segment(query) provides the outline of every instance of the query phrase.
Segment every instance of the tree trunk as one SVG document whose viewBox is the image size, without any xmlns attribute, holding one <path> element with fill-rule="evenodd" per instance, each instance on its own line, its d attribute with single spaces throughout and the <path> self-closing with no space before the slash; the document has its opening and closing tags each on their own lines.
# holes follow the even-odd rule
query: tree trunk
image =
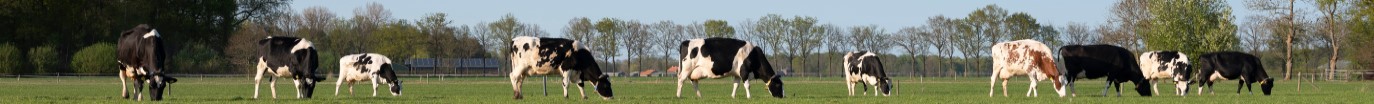
<svg viewBox="0 0 1374 104">
<path fill-rule="evenodd" d="M 1292 67 L 1292 42 L 1293 36 L 1296 32 L 1295 27 L 1290 27 L 1290 31 L 1288 35 L 1286 36 L 1285 41 L 1285 67 L 1284 65 L 1285 73 L 1284 78 L 1285 80 L 1289 80 L 1291 79 Z M 1294 0 L 1290 0 L 1290 6 L 1288 9 L 1290 10 L 1289 14 L 1290 15 L 1286 18 L 1289 19 L 1290 24 L 1288 25 L 1292 26 L 1296 24 L 1295 23 L 1293 15 L 1293 5 Z"/>
</svg>

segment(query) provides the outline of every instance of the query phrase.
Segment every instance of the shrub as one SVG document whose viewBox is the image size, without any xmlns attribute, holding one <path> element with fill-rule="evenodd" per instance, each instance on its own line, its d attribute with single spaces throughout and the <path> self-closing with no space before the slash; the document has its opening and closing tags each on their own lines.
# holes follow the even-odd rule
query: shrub
<svg viewBox="0 0 1374 104">
<path fill-rule="evenodd" d="M 83 48 L 74 55 L 72 60 L 70 64 L 73 69 L 78 73 L 115 73 L 120 69 L 117 69 L 119 66 L 117 61 L 116 63 L 117 53 L 113 44 L 105 43 L 98 43 L 87 47 Z"/>
<path fill-rule="evenodd" d="M 17 74 L 19 69 L 23 65 L 27 62 L 22 60 L 22 50 L 12 44 L 6 43 L 4 44 L 0 44 L 0 73 Z"/>
<path fill-rule="evenodd" d="M 58 54 L 56 49 L 52 45 L 43 46 L 37 47 L 30 49 L 28 54 L 29 60 L 33 66 L 33 71 L 40 73 L 57 73 L 61 72 L 57 68 Z"/>
</svg>

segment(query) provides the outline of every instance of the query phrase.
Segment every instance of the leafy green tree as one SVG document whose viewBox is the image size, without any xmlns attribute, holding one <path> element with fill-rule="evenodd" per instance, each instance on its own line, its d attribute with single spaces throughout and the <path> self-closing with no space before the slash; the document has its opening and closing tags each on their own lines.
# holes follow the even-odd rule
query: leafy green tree
<svg viewBox="0 0 1374 104">
<path fill-rule="evenodd" d="M 114 45 L 109 43 L 98 43 L 84 48 L 77 52 L 70 63 L 71 67 L 78 73 L 114 73 L 118 71 L 118 63 L 110 60 L 116 60 L 115 56 L 116 52 Z"/>
<path fill-rule="evenodd" d="M 614 18 L 603 18 L 596 23 L 596 30 L 600 33 L 596 38 L 594 45 L 590 45 L 593 49 L 602 54 L 604 59 L 607 62 L 613 62 L 616 56 L 620 55 L 620 39 L 618 39 L 624 31 L 623 25 L 621 20 Z M 612 69 L 609 71 L 621 71 L 616 69 Z M 616 68 L 615 66 L 610 68 Z"/>
<path fill-rule="evenodd" d="M 1177 50 L 1188 54 L 1192 54 L 1193 60 L 1198 55 L 1205 52 L 1224 51 L 1236 50 L 1240 40 L 1235 36 L 1236 28 L 1232 21 L 1231 10 L 1225 1 L 1217 0 L 1200 0 L 1196 1 L 1182 0 L 1153 0 L 1148 3 L 1148 10 L 1153 18 L 1148 21 L 1152 27 L 1143 33 L 1147 50 Z"/>
<path fill-rule="evenodd" d="M 728 22 L 724 20 L 708 20 L 703 24 L 706 37 L 735 37 L 735 28 L 731 26 L 730 26 Z"/>
</svg>

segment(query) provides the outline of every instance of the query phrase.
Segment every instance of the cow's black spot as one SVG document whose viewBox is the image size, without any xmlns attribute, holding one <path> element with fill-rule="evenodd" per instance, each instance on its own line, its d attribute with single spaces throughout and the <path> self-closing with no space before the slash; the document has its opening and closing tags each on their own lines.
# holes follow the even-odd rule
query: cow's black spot
<svg viewBox="0 0 1374 104">
<path fill-rule="evenodd" d="M 691 48 L 689 52 L 690 54 L 689 53 L 688 57 L 695 57 L 699 54 L 698 50 L 699 52 L 699 48 L 695 47 L 693 48 Z"/>
<path fill-rule="evenodd" d="M 529 50 L 530 49 L 530 45 L 528 44 L 523 44 L 522 47 L 523 50 Z"/>
</svg>

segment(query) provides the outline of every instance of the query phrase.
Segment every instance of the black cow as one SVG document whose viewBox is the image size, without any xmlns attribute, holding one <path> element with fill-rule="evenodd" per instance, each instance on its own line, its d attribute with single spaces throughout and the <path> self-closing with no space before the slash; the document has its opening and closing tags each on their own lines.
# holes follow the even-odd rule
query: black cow
<svg viewBox="0 0 1374 104">
<path fill-rule="evenodd" d="M 702 39 L 695 39 L 684 41 L 680 44 L 681 62 L 678 77 L 677 97 L 681 96 L 683 82 L 690 80 L 696 90 L 698 97 L 702 97 L 698 85 L 698 80 L 710 78 L 713 79 L 725 77 L 735 77 L 734 88 L 732 91 L 732 97 L 734 97 L 740 83 L 744 83 L 746 98 L 750 98 L 752 95 L 749 90 L 749 79 L 760 79 L 764 81 L 766 85 L 765 89 L 769 91 L 774 97 L 780 98 L 784 98 L 783 87 L 783 83 L 780 78 L 781 76 L 776 74 L 766 58 L 762 49 L 742 40 L 727 38 L 706 38 Z"/>
<path fill-rule="evenodd" d="M 1060 55 L 1064 61 L 1064 65 L 1067 72 L 1064 77 L 1069 86 L 1071 92 L 1076 96 L 1076 92 L 1072 89 L 1079 73 L 1085 74 L 1082 78 L 1089 79 L 1093 79 L 1105 77 L 1107 78 L 1106 88 L 1104 88 L 1103 95 L 1107 95 L 1107 91 L 1114 85 L 1116 88 L 1117 96 L 1121 96 L 1120 88 L 1120 84 L 1129 81 L 1135 83 L 1137 92 L 1142 96 L 1151 96 L 1152 92 L 1149 88 L 1150 82 L 1146 80 L 1142 73 L 1133 53 L 1124 48 L 1110 45 L 1068 45 L 1060 48 Z"/>
<path fill-rule="evenodd" d="M 583 100 L 587 98 L 583 90 L 584 82 L 590 82 L 594 87 L 597 93 L 607 100 L 612 99 L 613 93 L 608 76 L 603 74 L 590 51 L 579 45 L 580 43 L 572 40 L 560 38 L 545 38 L 521 36 L 513 38 L 511 46 L 509 49 L 512 67 L 513 68 L 510 76 L 515 99 L 522 99 L 521 86 L 523 79 L 528 76 L 535 75 L 562 74 L 563 78 L 563 85 L 564 97 L 567 97 L 567 88 L 569 84 L 576 83 L 579 91 L 582 95 Z"/>
<path fill-rule="evenodd" d="M 261 82 L 264 74 L 271 74 L 277 77 L 292 78 L 296 86 L 298 98 L 306 99 L 311 98 L 316 83 L 326 79 L 321 76 L 316 76 L 316 70 L 318 67 L 318 56 L 310 41 L 300 38 L 294 37 L 270 36 L 265 39 L 259 40 L 258 43 L 261 49 L 259 52 L 260 56 L 257 67 L 257 74 L 255 74 L 254 99 L 258 98 Z M 269 86 L 271 90 L 273 98 L 277 97 L 274 77 L 268 75 Z"/>
<path fill-rule="evenodd" d="M 880 93 L 884 96 L 890 96 L 890 91 L 892 87 L 891 79 L 887 77 L 882 63 L 875 53 L 864 51 L 848 52 L 844 57 L 844 62 L 846 83 L 850 96 L 854 96 L 855 84 L 863 86 L 864 92 L 866 94 L 868 85 L 873 85 L 875 90 L 874 95 L 876 96 Z"/>
<path fill-rule="evenodd" d="M 1199 83 L 1198 94 L 1202 93 L 1203 86 L 1206 86 L 1214 95 L 1214 90 L 1212 86 L 1216 80 L 1223 80 L 1238 79 L 1241 86 L 1237 86 L 1237 94 L 1241 93 L 1239 89 L 1243 86 L 1253 94 L 1251 86 L 1254 83 L 1260 83 L 1263 94 L 1267 96 L 1271 94 L 1274 79 L 1268 76 L 1261 64 L 1258 57 L 1250 54 L 1239 52 L 1214 52 L 1201 55 L 1198 64 L 1199 73 L 1197 79 Z"/>
<path fill-rule="evenodd" d="M 117 61 L 120 66 L 121 96 L 126 99 L 134 96 L 138 100 L 142 100 L 142 88 L 145 83 L 149 84 L 150 95 L 152 100 L 162 100 L 164 90 L 172 83 L 176 83 L 178 79 L 165 75 L 165 70 L 164 62 L 166 58 L 161 38 L 157 31 L 145 24 L 141 24 L 129 30 L 122 32 L 119 40 L 118 47 Z M 134 95 L 129 94 L 126 79 L 132 79 L 134 83 Z"/>
</svg>

